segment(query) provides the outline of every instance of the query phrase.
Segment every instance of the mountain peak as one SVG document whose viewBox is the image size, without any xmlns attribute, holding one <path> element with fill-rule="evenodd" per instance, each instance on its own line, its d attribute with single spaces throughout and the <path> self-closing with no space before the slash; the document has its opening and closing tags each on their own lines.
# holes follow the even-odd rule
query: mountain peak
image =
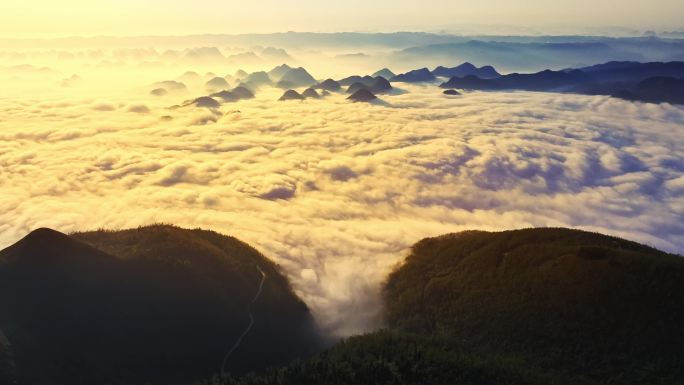
<svg viewBox="0 0 684 385">
<path fill-rule="evenodd" d="M 329 78 L 324 81 L 320 83 L 319 83 L 317 87 L 325 90 L 332 91 L 338 91 L 341 89 L 341 85 L 336 81 L 332 79 Z"/>
<path fill-rule="evenodd" d="M 390 79 L 396 76 L 396 74 L 389 69 L 388 68 L 384 68 L 380 70 L 371 75 L 373 78 L 382 77 L 386 79 Z"/>
<path fill-rule="evenodd" d="M 346 99 L 350 100 L 354 102 L 369 102 L 374 100 L 378 97 L 375 95 L 369 90 L 365 88 L 360 88 L 362 89 L 359 89 Z"/>
<path fill-rule="evenodd" d="M 220 103 L 211 97 L 207 96 L 203 96 L 195 99 L 189 103 L 189 105 L 193 105 L 197 107 L 204 108 L 209 108 L 211 109 L 216 108 L 220 108 Z"/>
<path fill-rule="evenodd" d="M 273 68 L 271 71 L 288 70 L 293 69 L 290 66 L 284 63 L 285 64 L 282 64 Z"/>
<path fill-rule="evenodd" d="M 32 231 L 19 241 L 18 244 L 27 245 L 53 245 L 53 244 L 65 242 L 70 240 L 69 236 L 65 234 L 50 228 L 42 227 L 44 228 L 39 228 Z"/>
<path fill-rule="evenodd" d="M 14 245 L 18 245 L 21 252 L 31 251 L 40 248 L 57 248 L 74 241 L 65 234 L 49 228 L 39 228 L 32 231 Z"/>
<path fill-rule="evenodd" d="M 295 90 L 289 89 L 291 90 L 288 90 L 283 94 L 279 100 L 279 101 L 298 100 L 304 100 L 304 97 Z"/>
<path fill-rule="evenodd" d="M 434 69 L 431 73 L 435 76 L 445 77 L 449 78 L 456 77 L 463 77 L 473 75 L 483 79 L 487 79 L 496 78 L 502 76 L 490 65 L 479 68 L 468 62 L 466 62 L 458 66 L 451 68 L 440 66 Z"/>
<path fill-rule="evenodd" d="M 256 324 L 228 364 L 231 373 L 240 373 L 285 363 L 307 354 L 320 346 L 318 331 L 306 305 L 298 298 L 277 266 L 251 246 L 234 238 L 211 231 L 163 225 L 155 225 L 126 230 L 110 231 L 102 230 L 66 235 L 50 229 L 37 229 L 9 248 L 0 252 L 0 309 L 3 330 L 13 350 L 23 353 L 14 359 L 21 384 L 56 383 L 79 385 L 119 383 L 193 383 L 216 372 L 230 342 L 245 329 L 245 318 L 254 317 Z M 32 375 L 34 367 L 50 367 L 50 372 L 37 379 Z M 0 380 L 3 379 L 3 344 L 0 340 Z M 259 303 L 248 312 L 248 303 L 254 302 L 255 292 Z"/>
<path fill-rule="evenodd" d="M 282 64 L 273 68 L 273 69 L 268 72 L 269 78 L 276 82 L 280 81 L 281 79 L 284 75 L 286 73 L 292 69 L 293 68 L 286 64 Z"/>
<path fill-rule="evenodd" d="M 303 97 L 308 98 L 318 99 L 322 97 L 321 96 L 314 88 L 307 88 L 302 94 Z"/>
<path fill-rule="evenodd" d="M 88 254 L 89 256 L 102 255 L 99 251 L 95 250 L 65 234 L 49 228 L 39 228 L 32 231 L 19 241 L 7 248 L 0 251 L 0 261 L 11 262 L 23 262 L 28 263 L 52 261 L 64 261 L 74 259 L 74 253 Z"/>
<path fill-rule="evenodd" d="M 236 95 L 241 99 L 251 99 L 255 97 L 254 93 L 246 86 L 242 84 L 232 90 L 232 93 Z"/>
<path fill-rule="evenodd" d="M 302 67 L 293 68 L 284 73 L 278 82 L 278 87 L 283 88 L 308 87 L 313 85 L 317 83 L 314 77 L 310 75 L 306 69 Z"/>
<path fill-rule="evenodd" d="M 434 81 L 435 77 L 428 68 L 420 68 L 422 69 L 413 70 L 396 76 L 391 79 L 392 82 L 405 82 L 409 83 L 420 82 L 427 82 Z"/>
</svg>

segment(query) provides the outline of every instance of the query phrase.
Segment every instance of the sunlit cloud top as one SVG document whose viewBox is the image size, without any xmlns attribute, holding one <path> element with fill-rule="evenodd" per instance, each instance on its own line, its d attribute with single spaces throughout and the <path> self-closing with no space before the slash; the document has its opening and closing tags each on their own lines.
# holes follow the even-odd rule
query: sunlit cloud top
<svg viewBox="0 0 684 385">
<path fill-rule="evenodd" d="M 5 0 L 0 15 L 0 37 L 48 37 L 114 35 L 177 35 L 207 33 L 236 33 L 296 31 L 338 31 L 457 30 L 466 26 L 481 26 L 480 32 L 499 31 L 491 26 L 508 26 L 514 28 L 532 28 L 545 32 L 574 29 L 578 32 L 599 28 L 612 27 L 665 30 L 677 29 L 684 18 L 684 8 L 679 0 L 660 0 L 627 2 L 616 0 L 562 0 L 558 1 L 538 0 L 485 0 L 476 2 L 461 0 L 436 0 L 425 2 L 402 0 L 387 0 L 334 2 L 314 0 L 260 0 L 246 1 L 224 0 L 206 0 L 199 2 L 159 0 L 105 0 L 101 1 L 81 0 Z"/>
</svg>

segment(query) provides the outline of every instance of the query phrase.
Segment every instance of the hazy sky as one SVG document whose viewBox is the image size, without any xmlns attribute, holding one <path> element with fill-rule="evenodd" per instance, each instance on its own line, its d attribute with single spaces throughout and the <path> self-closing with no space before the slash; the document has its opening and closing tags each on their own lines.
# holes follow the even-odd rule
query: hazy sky
<svg viewBox="0 0 684 385">
<path fill-rule="evenodd" d="M 620 27 L 663 30 L 680 29 L 684 15 L 684 7 L 681 0 L 626 1 L 622 0 L 438 0 L 426 1 L 404 0 L 355 0 L 335 1 L 309 0 L 256 0 L 246 1 L 224 0 L 181 1 L 175 0 L 4 0 L 0 14 L 0 37 L 41 37 L 111 35 L 175 35 L 205 33 L 229 33 L 294 31 L 349 31 L 436 30 L 440 29 L 461 30 L 463 26 L 479 26 L 479 32 L 488 32 L 486 25 L 504 25 L 516 28 L 533 28 L 544 32 L 573 31 L 607 27 Z M 493 34 L 501 29 L 491 28 Z"/>
</svg>

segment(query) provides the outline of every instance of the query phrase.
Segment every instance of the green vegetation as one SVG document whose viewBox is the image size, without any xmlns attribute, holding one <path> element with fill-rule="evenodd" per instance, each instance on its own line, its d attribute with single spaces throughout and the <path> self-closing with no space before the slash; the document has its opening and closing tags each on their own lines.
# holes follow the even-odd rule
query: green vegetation
<svg viewBox="0 0 684 385">
<path fill-rule="evenodd" d="M 297 299 L 275 265 L 244 243 L 212 232 L 155 226 L 134 230 L 72 234 L 71 238 L 48 231 L 37 232 L 0 254 L 0 322 L 13 345 L 18 377 L 28 384 L 140 384 L 142 379 L 156 384 L 191 383 L 201 374 L 217 373 L 223 345 L 245 321 L 239 317 L 258 280 L 257 264 L 269 277 L 255 312 L 259 322 L 230 369 L 234 377 L 209 379 L 194 385 L 493 385 L 589 385 L 684 384 L 684 259 L 639 244 L 598 234 L 566 229 L 531 229 L 494 233 L 471 231 L 422 240 L 414 246 L 406 261 L 389 276 L 384 288 L 386 329 L 348 339 L 309 359 L 296 359 L 284 367 L 263 368 L 306 354 L 322 345 L 311 331 L 311 321 L 305 306 Z M 123 358 L 128 354 L 141 365 L 137 368 Z M 109 338 L 92 324 L 108 327 Z M 8 293 L 24 293 L 15 300 Z M 80 381 L 63 381 L 71 375 Z"/>
<path fill-rule="evenodd" d="M 591 383 L 582 379 L 569 376 L 557 377 L 547 373 L 540 373 L 514 357 L 476 354 L 472 352 L 460 351 L 449 346 L 442 340 L 419 335 L 384 330 L 367 335 L 349 338 L 314 358 L 306 361 L 298 361 L 284 368 L 274 369 L 261 373 L 226 379 L 215 378 L 195 385 L 350 385 L 376 385 L 380 384 L 393 385 L 411 384 L 448 385 L 456 384 L 463 385 L 531 385 L 554 384 L 580 385 Z"/>
<path fill-rule="evenodd" d="M 182 229 L 170 226 L 151 226 L 132 230 L 80 233 L 69 236 L 47 229 L 36 230 L 14 245 L 0 252 L 0 324 L 12 346 L 19 384 L 73 385 L 114 384 L 180 384 L 207 377 L 218 371 L 225 354 L 249 323 L 247 304 L 253 299 L 262 277 L 259 268 L 267 275 L 259 301 L 251 308 L 256 323 L 227 365 L 231 372 L 240 373 L 286 363 L 320 349 L 321 342 L 308 308 L 293 292 L 288 282 L 275 265 L 254 249 L 236 239 L 208 231 Z"/>
<path fill-rule="evenodd" d="M 596 381 L 610 383 L 672 383 L 684 377 L 684 275 L 684 259 L 636 243 L 592 233 L 565 229 L 529 229 L 497 233 L 467 232 L 423 240 L 415 245 L 405 264 L 390 276 L 385 291 L 387 322 L 391 328 L 437 337 L 463 349 L 513 355 L 533 365 L 583 376 Z"/>
<path fill-rule="evenodd" d="M 389 276 L 384 291 L 388 329 L 342 342 L 313 359 L 294 363 L 287 367 L 230 379 L 207 381 L 210 385 L 407 384 L 464 384 L 468 385 L 511 384 L 684 384 L 684 259 L 636 243 L 593 233 L 564 229 L 529 229 L 496 233 L 473 231 L 426 239 L 415 245 L 405 263 Z"/>
</svg>

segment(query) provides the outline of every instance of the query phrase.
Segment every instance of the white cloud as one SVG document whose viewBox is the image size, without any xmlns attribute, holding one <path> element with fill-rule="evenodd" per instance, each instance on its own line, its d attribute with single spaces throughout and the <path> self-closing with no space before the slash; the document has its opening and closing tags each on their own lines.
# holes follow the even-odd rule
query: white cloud
<svg viewBox="0 0 684 385">
<path fill-rule="evenodd" d="M 103 227 L 122 228 L 157 222 L 214 229 L 247 241 L 283 266 L 296 288 L 326 328 L 341 335 L 368 329 L 379 322 L 378 284 L 405 255 L 409 246 L 423 237 L 467 229 L 506 229 L 533 226 L 567 226 L 599 231 L 640 241 L 671 251 L 684 253 L 684 108 L 634 103 L 603 97 L 533 93 L 470 93 L 458 98 L 445 98 L 435 87 L 407 86 L 407 94 L 384 97 L 389 107 L 345 102 L 343 95 L 298 103 L 277 103 L 279 91 L 261 91 L 255 100 L 223 105 L 220 111 L 186 108 L 171 110 L 144 90 L 130 99 L 112 96 L 111 101 L 0 99 L 0 247 L 11 244 L 33 228 L 46 225 L 65 232 Z M 146 106 L 148 114 L 130 114 L 125 106 Z"/>
</svg>

